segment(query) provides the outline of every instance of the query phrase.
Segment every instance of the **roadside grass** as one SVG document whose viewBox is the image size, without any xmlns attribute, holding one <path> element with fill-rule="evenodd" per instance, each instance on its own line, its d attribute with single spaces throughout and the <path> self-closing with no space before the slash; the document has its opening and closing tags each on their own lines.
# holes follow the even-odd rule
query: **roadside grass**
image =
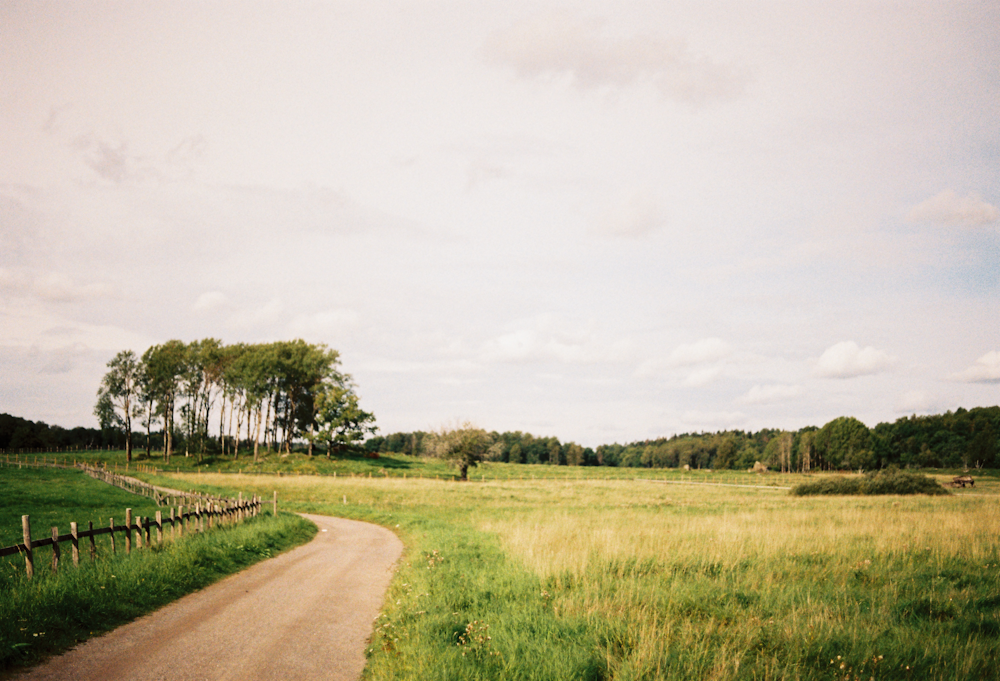
<svg viewBox="0 0 1000 681">
<path fill-rule="evenodd" d="M 1000 498 L 988 494 L 935 497 L 794 497 L 779 489 L 676 485 L 630 480 L 501 481 L 472 484 L 406 479 L 202 475 L 201 484 L 256 492 L 267 498 L 277 489 L 282 508 L 374 521 L 397 531 L 407 546 L 369 645 L 368 679 L 947 679 L 996 678 L 1000 658 Z M 196 476 L 170 476 L 192 484 Z"/>
<path fill-rule="evenodd" d="M 42 569 L 30 581 L 20 573 L 7 573 L 0 577 L 0 673 L 35 663 L 46 656 L 60 652 L 82 641 L 121 625 L 226 576 L 309 540 L 316 532 L 315 525 L 297 516 L 283 513 L 276 517 L 265 514 L 236 525 L 217 529 L 125 555 L 105 556 L 92 563 L 82 558 L 80 568 L 67 567 L 54 574 Z"/>
</svg>

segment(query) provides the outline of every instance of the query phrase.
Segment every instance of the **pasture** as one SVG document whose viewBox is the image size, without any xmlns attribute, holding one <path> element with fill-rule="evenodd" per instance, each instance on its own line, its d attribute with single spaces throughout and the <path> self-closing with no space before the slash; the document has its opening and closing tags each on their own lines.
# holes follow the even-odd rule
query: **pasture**
<svg viewBox="0 0 1000 681">
<path fill-rule="evenodd" d="M 396 530 L 408 547 L 377 624 L 365 678 L 375 679 L 946 679 L 995 678 L 1000 658 L 1000 498 L 993 482 L 943 497 L 792 497 L 774 483 L 793 484 L 801 476 L 756 476 L 731 472 L 724 475 L 751 487 L 675 484 L 699 479 L 694 475 L 660 471 L 660 480 L 570 478 L 542 480 L 519 475 L 489 476 L 484 481 L 465 483 L 383 476 L 287 477 L 205 474 L 160 476 L 160 483 L 280 495 L 282 508 L 369 520 Z M 540 475 L 549 467 L 517 467 Z"/>
</svg>

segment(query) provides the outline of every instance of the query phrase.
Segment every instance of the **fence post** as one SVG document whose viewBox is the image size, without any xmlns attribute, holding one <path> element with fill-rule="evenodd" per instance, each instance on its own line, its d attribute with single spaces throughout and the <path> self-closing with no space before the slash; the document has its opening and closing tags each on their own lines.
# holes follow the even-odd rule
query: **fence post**
<svg viewBox="0 0 1000 681">
<path fill-rule="evenodd" d="M 151 528 L 152 524 L 150 521 L 149 517 L 144 517 L 143 522 L 145 543 L 148 549 L 152 547 L 151 536 Z"/>
<path fill-rule="evenodd" d="M 61 557 L 59 548 L 58 539 L 59 536 L 57 527 L 52 527 L 52 558 L 51 562 L 52 568 L 52 572 L 56 573 L 58 569 L 58 565 Z"/>
<path fill-rule="evenodd" d="M 79 545 L 78 526 L 76 522 L 71 522 L 70 524 L 72 540 L 72 558 L 74 566 L 79 566 Z"/>
<path fill-rule="evenodd" d="M 277 493 L 275 489 L 273 492 L 273 515 L 276 516 L 278 512 Z"/>
<path fill-rule="evenodd" d="M 126 554 L 130 554 L 131 550 L 132 517 L 132 508 L 127 508 L 125 512 L 125 550 Z"/>
<path fill-rule="evenodd" d="M 25 574 L 28 579 L 32 578 L 34 569 L 30 525 L 30 515 L 22 515 L 23 542 L 25 546 Z"/>
<path fill-rule="evenodd" d="M 136 519 L 136 549 L 142 549 L 144 544 L 143 538 L 144 540 L 143 517 L 139 515 Z"/>
<path fill-rule="evenodd" d="M 163 545 L 162 528 L 162 512 L 157 509 L 155 519 L 156 519 L 157 531 L 156 535 L 157 537 L 157 545 Z"/>
<path fill-rule="evenodd" d="M 116 546 L 114 533 L 115 529 L 113 518 L 109 518 L 109 524 L 111 531 L 109 534 L 111 541 L 111 548 L 112 554 L 116 554 Z"/>
<path fill-rule="evenodd" d="M 178 517 L 177 536 L 182 538 L 184 531 L 184 506 L 178 506 Z"/>
<path fill-rule="evenodd" d="M 96 545 L 95 538 L 93 532 L 93 523 L 91 520 L 89 523 L 89 530 L 90 534 L 89 538 L 90 542 L 90 556 L 92 562 L 96 559 Z"/>
</svg>

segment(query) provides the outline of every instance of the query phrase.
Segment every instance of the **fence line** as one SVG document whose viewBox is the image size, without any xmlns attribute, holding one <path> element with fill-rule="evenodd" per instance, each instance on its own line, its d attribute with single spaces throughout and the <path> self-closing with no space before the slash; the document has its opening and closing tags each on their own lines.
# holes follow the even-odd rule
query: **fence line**
<svg viewBox="0 0 1000 681">
<path fill-rule="evenodd" d="M 115 537 L 117 532 L 124 537 L 124 553 L 131 554 L 134 534 L 136 550 L 163 544 L 167 538 L 164 526 L 169 525 L 170 539 L 182 537 L 185 533 L 204 532 L 216 526 L 236 524 L 261 513 L 262 505 L 260 497 L 254 496 L 247 500 L 230 500 L 226 503 L 196 502 L 193 507 L 170 507 L 168 518 L 159 509 L 153 517 L 133 517 L 131 508 L 125 509 L 125 523 L 117 525 L 111 517 L 108 527 L 94 528 L 93 522 L 88 522 L 88 529 L 80 531 L 77 522 L 70 522 L 70 533 L 60 535 L 57 527 L 52 527 L 50 536 L 38 539 L 31 538 L 30 515 L 22 515 L 23 542 L 12 546 L 0 548 L 0 557 L 21 553 L 25 558 L 25 574 L 30 579 L 35 571 L 34 549 L 52 545 L 51 570 L 56 573 L 61 559 L 60 543 L 71 542 L 71 555 L 74 566 L 79 566 L 80 539 L 89 539 L 89 556 L 92 561 L 96 559 L 96 548 L 95 537 L 109 533 L 112 555 L 117 552 Z"/>
<path fill-rule="evenodd" d="M 54 462 L 13 462 L 0 461 L 2 465 L 78 469 L 94 478 L 134 494 L 152 498 L 158 506 L 170 505 L 168 518 L 159 509 L 153 517 L 133 517 L 132 508 L 125 508 L 125 525 L 117 525 L 111 517 L 108 526 L 95 529 L 92 521 L 88 523 L 88 529 L 81 531 L 76 522 L 70 522 L 70 533 L 60 535 L 57 527 L 52 527 L 50 536 L 33 539 L 29 515 L 22 515 L 22 543 L 0 548 L 0 557 L 16 554 L 24 554 L 26 578 L 31 579 L 35 571 L 34 549 L 52 546 L 51 570 L 57 573 L 62 557 L 59 544 L 70 541 L 72 564 L 78 567 L 80 560 L 80 539 L 89 540 L 89 557 L 92 562 L 97 556 L 95 537 L 105 534 L 109 534 L 111 553 L 117 553 L 116 532 L 124 537 L 124 553 L 131 554 L 134 534 L 136 550 L 153 546 L 155 528 L 155 544 L 162 545 L 166 539 L 165 524 L 172 539 L 181 538 L 185 533 L 204 532 L 216 526 L 236 524 L 248 518 L 260 515 L 262 508 L 261 497 L 254 495 L 245 501 L 241 493 L 234 499 L 158 487 L 133 478 L 83 464 L 65 465 Z M 277 493 L 275 490 L 272 502 L 272 513 L 277 516 Z"/>
</svg>

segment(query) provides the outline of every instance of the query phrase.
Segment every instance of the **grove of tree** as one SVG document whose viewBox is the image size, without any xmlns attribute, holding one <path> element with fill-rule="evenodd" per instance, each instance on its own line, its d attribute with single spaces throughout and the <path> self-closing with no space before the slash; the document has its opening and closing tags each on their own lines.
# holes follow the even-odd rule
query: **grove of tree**
<svg viewBox="0 0 1000 681">
<path fill-rule="evenodd" d="M 312 455 L 315 443 L 324 446 L 327 456 L 355 445 L 376 431 L 374 415 L 361 409 L 351 377 L 340 370 L 339 353 L 323 345 L 297 340 L 258 344 L 224 344 L 212 338 L 186 343 L 176 339 L 148 348 L 138 360 L 132 351 L 123 351 L 110 361 L 99 389 L 95 412 L 102 430 L 120 434 L 131 460 L 132 418 L 145 429 L 145 455 L 151 456 L 156 429 L 161 436 L 155 441 L 166 461 L 174 454 L 175 443 L 182 443 L 185 456 L 210 453 L 238 459 L 242 447 L 252 450 L 255 462 L 262 448 L 289 453 L 294 442 L 306 442 Z"/>
</svg>

